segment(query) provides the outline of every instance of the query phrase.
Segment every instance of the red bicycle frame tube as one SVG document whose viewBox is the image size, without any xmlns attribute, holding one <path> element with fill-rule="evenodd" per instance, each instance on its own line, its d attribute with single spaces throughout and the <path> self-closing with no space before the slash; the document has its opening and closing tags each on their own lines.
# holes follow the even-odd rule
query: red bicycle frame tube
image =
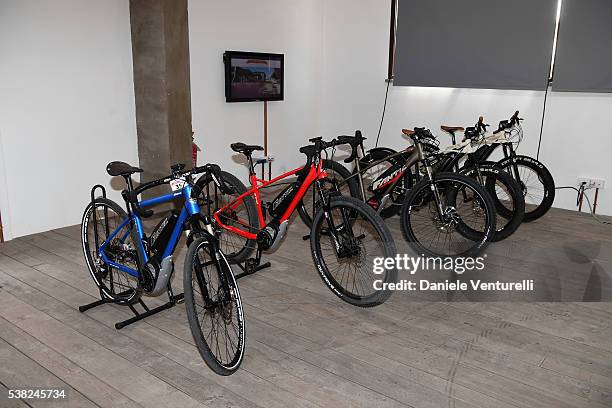
<svg viewBox="0 0 612 408">
<path fill-rule="evenodd" d="M 251 240 L 256 239 L 257 234 L 240 229 L 240 228 L 224 224 L 218 214 L 229 209 L 233 210 L 239 207 L 245 197 L 253 195 L 255 199 L 258 215 L 259 223 L 262 229 L 266 225 L 263 213 L 261 201 L 260 190 L 280 180 L 296 174 L 303 169 L 303 166 L 280 175 L 268 181 L 262 179 L 258 179 L 255 174 L 251 174 L 249 178 L 251 186 L 249 190 L 242 194 L 231 202 L 214 213 L 214 217 L 218 225 L 222 228 L 237 234 Z M 322 168 L 322 161 L 316 167 L 312 163 L 305 179 L 302 183 L 293 199 L 279 220 L 279 224 L 288 220 L 309 188 L 315 180 L 327 177 L 326 173 Z M 250 226 L 248 222 L 242 222 L 246 227 Z"/>
</svg>

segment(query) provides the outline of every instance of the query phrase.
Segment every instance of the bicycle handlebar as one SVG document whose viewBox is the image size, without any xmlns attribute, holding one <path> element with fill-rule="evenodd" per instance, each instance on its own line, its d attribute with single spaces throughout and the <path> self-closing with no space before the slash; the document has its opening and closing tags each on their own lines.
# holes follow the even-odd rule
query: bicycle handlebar
<svg viewBox="0 0 612 408">
<path fill-rule="evenodd" d="M 344 144 L 347 142 L 342 142 L 336 139 L 332 139 L 331 141 L 327 142 L 321 139 L 323 137 L 316 137 L 308 140 L 313 143 L 313 145 L 302 146 L 299 150 L 300 152 L 305 154 L 310 157 L 317 153 L 319 153 L 327 148 L 334 147 L 338 145 Z"/>
<path fill-rule="evenodd" d="M 499 122 L 498 129 L 493 132 L 493 134 L 496 134 L 507 129 L 511 128 L 524 119 L 519 117 L 519 111 L 517 110 L 511 117 L 509 120 L 503 120 Z"/>
<path fill-rule="evenodd" d="M 348 157 L 343 160 L 345 163 L 349 163 L 353 162 L 358 155 L 358 148 L 361 147 L 363 151 L 363 141 L 367 139 L 362 136 L 361 130 L 356 130 L 354 136 L 342 135 L 337 137 L 338 144 L 347 144 L 351 146 L 351 153 Z"/>
<path fill-rule="evenodd" d="M 172 165 L 172 173 L 168 176 L 142 184 L 128 193 L 131 202 L 137 204 L 137 196 L 141 194 L 145 191 L 158 186 L 170 183 L 171 180 L 187 176 L 189 176 L 207 172 L 211 174 L 216 184 L 224 191 L 228 191 L 228 187 L 220 176 L 221 168 L 215 164 L 208 164 L 184 171 L 184 165 L 182 164 Z"/>
<path fill-rule="evenodd" d="M 347 144 L 351 146 L 352 150 L 348 158 L 344 159 L 344 163 L 349 163 L 356 159 L 358 154 L 357 150 L 360 146 L 363 150 L 363 141 L 367 139 L 362 136 L 361 130 L 356 130 L 354 136 L 345 135 L 341 135 L 329 141 L 325 141 L 320 137 L 315 137 L 308 140 L 314 144 L 301 147 L 299 151 L 307 156 L 308 161 L 305 167 L 309 166 L 313 157 L 317 154 L 319 154 L 326 149 L 337 146 Z"/>
</svg>

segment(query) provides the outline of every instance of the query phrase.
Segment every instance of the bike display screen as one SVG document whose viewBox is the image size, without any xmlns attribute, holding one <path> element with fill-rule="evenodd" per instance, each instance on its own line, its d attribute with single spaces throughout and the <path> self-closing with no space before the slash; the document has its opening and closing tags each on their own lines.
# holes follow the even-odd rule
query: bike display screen
<svg viewBox="0 0 612 408">
<path fill-rule="evenodd" d="M 226 51 L 224 55 L 225 71 L 225 80 L 226 102 L 238 102 L 261 101 L 284 100 L 284 54 Z"/>
</svg>

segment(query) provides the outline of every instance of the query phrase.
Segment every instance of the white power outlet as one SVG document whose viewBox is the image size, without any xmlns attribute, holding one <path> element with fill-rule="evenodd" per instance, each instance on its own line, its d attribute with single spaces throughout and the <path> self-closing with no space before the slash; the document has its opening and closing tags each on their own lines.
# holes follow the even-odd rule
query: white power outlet
<svg viewBox="0 0 612 408">
<path fill-rule="evenodd" d="M 582 183 L 585 183 L 585 189 L 594 189 L 596 188 L 603 189 L 605 185 L 605 180 L 603 179 L 593 178 L 583 177 L 579 177 L 578 179 L 578 183 L 579 187 Z"/>
</svg>

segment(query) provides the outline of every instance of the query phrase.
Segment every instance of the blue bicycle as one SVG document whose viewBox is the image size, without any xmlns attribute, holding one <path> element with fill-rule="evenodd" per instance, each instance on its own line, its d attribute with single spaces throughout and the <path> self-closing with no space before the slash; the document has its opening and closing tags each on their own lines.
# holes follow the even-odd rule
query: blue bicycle
<svg viewBox="0 0 612 408">
<path fill-rule="evenodd" d="M 91 275 L 100 292 L 101 300 L 85 307 L 80 311 L 108 302 L 127 305 L 136 313 L 133 304 L 139 302 L 147 311 L 130 320 L 138 320 L 160 310 L 148 310 L 140 296 L 158 296 L 167 291 L 170 303 L 157 309 L 172 307 L 182 296 L 173 296 L 170 283 L 174 270 L 173 254 L 183 232 L 187 235 L 188 249 L 184 264 L 184 297 L 189 324 L 200 355 L 211 369 L 220 375 L 229 375 L 237 370 L 243 358 L 245 341 L 245 326 L 240 294 L 231 267 L 219 247 L 217 235 L 210 220 L 201 214 L 196 197 L 203 198 L 192 177 L 201 173 L 215 183 L 221 191 L 234 192 L 221 180 L 219 166 L 209 164 L 186 171 L 183 165 L 174 165 L 169 176 L 134 187 L 131 176 L 144 170 L 122 162 L 111 162 L 107 167 L 108 175 L 124 177 L 127 187 L 122 193 L 127 211 L 115 202 L 105 197 L 94 197 L 84 212 L 81 227 L 83 252 Z M 185 200 L 181 211 L 172 211 L 158 223 L 148 236 L 145 232 L 142 219 L 153 215 L 153 211 L 145 208 L 158 204 L 170 202 L 179 199 Z M 170 183 L 172 193 L 140 201 L 137 197 L 146 190 Z"/>
</svg>

